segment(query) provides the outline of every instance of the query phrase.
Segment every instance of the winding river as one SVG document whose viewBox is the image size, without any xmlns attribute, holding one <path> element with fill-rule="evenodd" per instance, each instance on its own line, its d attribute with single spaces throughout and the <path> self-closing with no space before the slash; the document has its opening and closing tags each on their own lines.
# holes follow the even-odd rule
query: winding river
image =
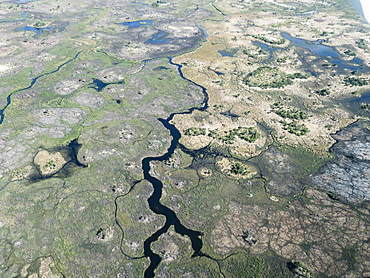
<svg viewBox="0 0 370 278">
<path fill-rule="evenodd" d="M 157 214 L 163 215 L 166 217 L 166 221 L 163 227 L 158 230 L 144 241 L 144 256 L 150 259 L 150 266 L 145 270 L 144 277 L 149 278 L 154 277 L 154 272 L 161 261 L 161 257 L 151 250 L 151 244 L 156 241 L 163 234 L 167 232 L 169 228 L 173 225 L 176 232 L 177 233 L 183 236 L 188 236 L 191 241 L 192 248 L 194 252 L 192 257 L 203 256 L 210 257 L 207 255 L 203 254 L 201 250 L 203 245 L 202 241 L 200 237 L 202 234 L 201 232 L 192 230 L 184 226 L 173 211 L 160 203 L 163 185 L 161 181 L 150 175 L 150 163 L 153 161 L 163 161 L 169 159 L 177 147 L 181 135 L 174 125 L 170 124 L 170 122 L 176 114 L 189 114 L 195 110 L 205 111 L 208 107 L 208 96 L 206 88 L 184 77 L 181 69 L 182 65 L 174 63 L 171 58 L 168 58 L 171 65 L 175 65 L 177 67 L 180 77 L 189 82 L 201 88 L 204 95 L 204 100 L 201 107 L 199 108 L 194 107 L 185 112 L 172 114 L 166 119 L 159 119 L 166 129 L 167 128 L 170 132 L 172 139 L 171 144 L 166 153 L 159 157 L 147 157 L 142 160 L 142 169 L 144 174 L 144 178 L 152 184 L 154 191 L 148 200 L 149 206 L 152 211 Z"/>
<path fill-rule="evenodd" d="M 203 256 L 212 259 L 209 255 L 205 254 L 201 251 L 203 244 L 201 237 L 202 232 L 189 229 L 183 225 L 173 210 L 163 205 L 160 201 L 162 194 L 163 183 L 158 179 L 154 177 L 150 174 L 150 164 L 154 161 L 163 161 L 169 159 L 177 147 L 181 134 L 170 122 L 176 114 L 189 114 L 196 110 L 203 111 L 208 108 L 208 96 L 206 88 L 183 76 L 182 65 L 174 63 L 171 58 L 168 58 L 169 64 L 176 66 L 179 74 L 181 78 L 195 85 L 201 89 L 204 96 L 204 100 L 200 107 L 193 107 L 184 112 L 178 113 L 173 113 L 166 119 L 159 119 L 163 126 L 169 130 L 172 137 L 170 146 L 164 155 L 157 157 L 147 157 L 142 160 L 142 167 L 144 178 L 152 184 L 154 190 L 152 194 L 148 199 L 149 207 L 154 213 L 165 216 L 166 220 L 164 226 L 158 230 L 144 241 L 144 257 L 150 258 L 150 264 L 144 273 L 144 277 L 150 278 L 155 276 L 155 271 L 162 259 L 159 255 L 153 252 L 151 248 L 151 244 L 159 239 L 159 237 L 168 231 L 171 226 L 174 226 L 174 230 L 179 234 L 183 236 L 187 236 L 191 241 L 191 245 L 193 250 L 193 257 Z M 54 70 L 50 72 L 44 73 L 32 79 L 30 85 L 12 92 L 7 96 L 6 104 L 0 111 L 0 124 L 2 124 L 5 116 L 5 111 L 12 101 L 13 94 L 32 88 L 40 78 L 58 72 L 64 66 L 78 58 L 81 52 L 78 52 L 74 57 L 60 65 Z M 99 80 L 95 79 L 91 85 L 96 85 L 92 87 L 99 91 L 105 84 Z M 205 29 L 199 23 L 198 27 L 202 30 L 206 39 L 208 35 Z M 117 211 L 117 203 L 116 208 Z"/>
</svg>

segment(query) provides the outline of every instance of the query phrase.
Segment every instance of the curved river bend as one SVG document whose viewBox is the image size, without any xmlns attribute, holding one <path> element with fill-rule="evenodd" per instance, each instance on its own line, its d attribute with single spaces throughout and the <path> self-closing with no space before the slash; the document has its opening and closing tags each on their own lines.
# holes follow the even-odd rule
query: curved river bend
<svg viewBox="0 0 370 278">
<path fill-rule="evenodd" d="M 156 241 L 163 234 L 167 232 L 169 228 L 173 225 L 176 233 L 181 234 L 183 236 L 188 236 L 191 241 L 192 248 L 194 252 L 192 257 L 200 256 L 204 256 L 208 257 L 208 255 L 203 254 L 201 250 L 203 245 L 201 238 L 202 232 L 191 230 L 182 225 L 175 212 L 160 203 L 160 201 L 162 194 L 163 183 L 156 178 L 150 175 L 150 163 L 153 161 L 163 161 L 169 159 L 177 147 L 181 135 L 174 125 L 170 124 L 170 122 L 176 114 L 189 114 L 195 110 L 205 111 L 208 107 L 208 96 L 206 88 L 184 77 L 182 71 L 181 72 L 182 65 L 174 63 L 171 58 L 168 58 L 171 65 L 175 65 L 177 67 L 180 77 L 189 82 L 201 88 L 204 95 L 204 100 L 201 108 L 194 107 L 185 112 L 172 114 L 166 119 L 159 119 L 164 126 L 169 130 L 172 137 L 171 144 L 166 153 L 159 157 L 147 157 L 142 160 L 142 166 L 144 178 L 152 184 L 154 191 L 148 200 L 149 206 L 152 211 L 157 214 L 163 215 L 166 217 L 166 221 L 163 227 L 161 228 L 144 241 L 144 256 L 150 259 L 150 266 L 145 270 L 144 277 L 149 278 L 154 277 L 154 272 L 161 260 L 160 256 L 151 250 L 151 244 Z"/>
</svg>

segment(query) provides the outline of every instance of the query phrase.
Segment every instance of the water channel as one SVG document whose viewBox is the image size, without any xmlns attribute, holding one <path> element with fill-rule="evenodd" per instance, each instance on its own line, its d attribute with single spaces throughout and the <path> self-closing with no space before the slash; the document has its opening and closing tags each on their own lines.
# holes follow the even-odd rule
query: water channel
<svg viewBox="0 0 370 278">
<path fill-rule="evenodd" d="M 37 80 L 44 76 L 45 76 L 58 72 L 62 67 L 78 58 L 78 57 L 82 51 L 80 51 L 71 59 L 65 62 L 59 66 L 53 71 L 46 73 L 40 75 L 32 79 L 32 80 L 29 86 L 25 87 L 26 88 L 19 89 L 9 94 L 6 99 L 6 105 L 1 109 L 0 110 L 0 125 L 2 124 L 5 116 L 4 114 L 6 109 L 11 103 L 11 98 L 13 94 L 19 92 L 27 90 L 33 87 Z"/>
<path fill-rule="evenodd" d="M 182 65 L 174 63 L 171 58 L 168 58 L 170 64 L 176 66 L 180 77 L 189 82 L 201 88 L 204 98 L 202 105 L 200 108 L 195 107 L 181 113 L 173 113 L 166 119 L 159 119 L 163 126 L 169 130 L 172 137 L 171 145 L 165 154 L 159 157 L 147 157 L 142 160 L 142 167 L 144 178 L 152 184 L 154 191 L 148 200 L 149 206 L 152 211 L 157 214 L 163 215 L 166 217 L 166 221 L 163 227 L 158 230 L 144 241 L 144 256 L 150 258 L 150 264 L 144 273 L 144 278 L 151 278 L 155 276 L 154 272 L 161 261 L 161 257 L 153 252 L 151 249 L 151 244 L 156 241 L 162 234 L 166 233 L 171 226 L 174 226 L 174 230 L 179 234 L 183 236 L 187 236 L 191 241 L 191 245 L 194 252 L 193 253 L 192 257 L 203 256 L 210 257 L 201 251 L 203 244 L 200 237 L 202 234 L 201 232 L 192 230 L 184 226 L 173 211 L 160 203 L 160 201 L 162 194 L 163 183 L 156 178 L 150 175 L 150 163 L 153 161 L 164 161 L 170 158 L 178 146 L 178 143 L 181 135 L 174 125 L 170 124 L 170 122 L 176 114 L 189 114 L 196 110 L 205 111 L 208 107 L 208 96 L 206 88 L 184 77 L 181 69 Z"/>
<path fill-rule="evenodd" d="M 364 61 L 358 58 L 354 58 L 349 61 L 344 61 L 340 59 L 341 57 L 340 53 L 339 53 L 331 47 L 322 44 L 323 40 L 320 39 L 315 41 L 310 42 L 303 39 L 297 38 L 290 35 L 288 33 L 282 32 L 281 34 L 284 38 L 288 40 L 296 47 L 304 48 L 308 50 L 314 54 L 322 57 L 329 58 L 331 63 L 335 65 L 339 70 L 362 71 L 367 67 L 362 66 Z"/>
</svg>

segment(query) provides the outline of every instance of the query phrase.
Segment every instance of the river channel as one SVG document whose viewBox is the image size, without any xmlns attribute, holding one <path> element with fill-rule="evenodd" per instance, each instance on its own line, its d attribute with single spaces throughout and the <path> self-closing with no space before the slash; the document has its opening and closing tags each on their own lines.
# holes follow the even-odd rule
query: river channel
<svg viewBox="0 0 370 278">
<path fill-rule="evenodd" d="M 145 270 L 144 277 L 147 278 L 155 277 L 154 272 L 161 261 L 161 257 L 153 252 L 151 249 L 151 244 L 156 241 L 163 234 L 167 232 L 169 228 L 173 225 L 176 232 L 177 233 L 188 237 L 191 241 L 192 248 L 194 252 L 192 257 L 203 256 L 210 257 L 207 255 L 203 254 L 201 250 L 203 245 L 202 241 L 200 237 L 202 234 L 201 232 L 192 230 L 184 226 L 172 210 L 160 203 L 160 201 L 162 194 L 163 183 L 156 178 L 150 175 L 150 164 L 154 161 L 164 161 L 170 158 L 179 144 L 178 143 L 181 135 L 174 125 L 170 124 L 170 122 L 176 114 L 189 114 L 195 110 L 205 111 L 208 107 L 208 96 L 206 88 L 184 77 L 181 69 L 182 65 L 174 63 L 170 57 L 169 60 L 169 64 L 176 66 L 180 77 L 189 82 L 201 88 L 204 95 L 204 99 L 201 108 L 194 107 L 185 112 L 172 114 L 166 119 L 159 119 L 163 126 L 169 130 L 172 137 L 171 145 L 170 146 L 165 154 L 159 157 L 147 157 L 142 160 L 142 167 L 144 178 L 152 184 L 154 191 L 148 200 L 149 206 L 152 211 L 157 214 L 163 215 L 166 217 L 166 221 L 163 227 L 158 230 L 144 241 L 144 256 L 150 259 L 150 266 Z"/>
</svg>

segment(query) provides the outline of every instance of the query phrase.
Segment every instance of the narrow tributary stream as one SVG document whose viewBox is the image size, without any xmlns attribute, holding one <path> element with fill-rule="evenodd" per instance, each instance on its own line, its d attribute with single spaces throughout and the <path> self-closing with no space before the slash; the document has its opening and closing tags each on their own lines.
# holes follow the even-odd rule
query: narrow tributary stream
<svg viewBox="0 0 370 278">
<path fill-rule="evenodd" d="M 58 66 L 55 70 L 50 72 L 44 73 L 32 79 L 30 85 L 24 88 L 19 89 L 9 94 L 6 99 L 6 106 L 5 104 L 4 108 L 0 109 L 0 124 L 2 124 L 5 116 L 4 113 L 6 109 L 11 103 L 11 99 L 12 95 L 18 92 L 24 91 L 29 89 L 31 88 L 36 84 L 37 80 L 44 76 L 45 76 L 58 72 L 62 67 L 78 58 L 78 57 L 82 51 L 80 51 L 71 59 Z"/>
<path fill-rule="evenodd" d="M 177 66 L 180 77 L 191 83 L 201 88 L 204 95 L 204 100 L 202 105 L 200 108 L 194 107 L 182 113 L 172 113 L 168 119 L 159 119 L 166 129 L 167 128 L 170 132 L 172 139 L 171 144 L 166 153 L 159 157 L 147 157 L 142 160 L 142 167 L 144 175 L 144 179 L 148 180 L 152 184 L 154 191 L 148 200 L 149 206 L 152 211 L 157 214 L 163 215 L 166 217 L 166 221 L 163 227 L 158 230 L 144 241 L 144 255 L 150 259 L 150 266 L 145 270 L 144 277 L 149 278 L 154 276 L 154 272 L 161 260 L 160 256 L 151 250 L 151 244 L 156 241 L 163 234 L 167 232 L 169 228 L 173 225 L 176 232 L 184 236 L 188 236 L 191 241 L 192 248 L 194 252 L 192 256 L 194 257 L 199 256 L 208 256 L 202 253 L 201 249 L 203 245 L 201 238 L 202 232 L 191 230 L 182 225 L 175 212 L 160 203 L 163 185 L 161 181 L 150 175 L 150 163 L 153 161 L 163 161 L 169 159 L 174 152 L 178 145 L 179 140 L 181 136 L 180 132 L 170 122 L 176 114 L 189 114 L 194 110 L 198 110 L 203 111 L 208 108 L 208 96 L 206 88 L 184 77 L 181 69 L 183 65 L 176 64 L 169 57 L 169 64 Z"/>
</svg>

